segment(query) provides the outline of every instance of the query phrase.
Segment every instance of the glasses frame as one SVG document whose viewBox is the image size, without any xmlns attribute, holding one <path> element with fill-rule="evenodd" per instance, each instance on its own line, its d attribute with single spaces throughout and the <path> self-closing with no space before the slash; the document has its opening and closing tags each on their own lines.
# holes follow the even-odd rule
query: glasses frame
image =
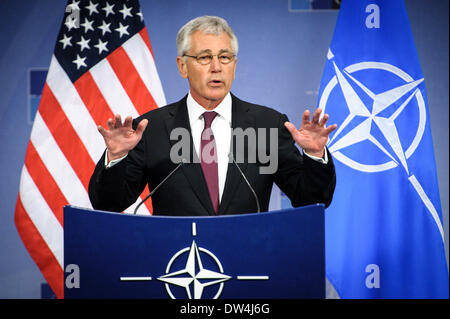
<svg viewBox="0 0 450 319">
<path fill-rule="evenodd" d="M 219 56 L 224 54 L 226 52 L 221 52 L 223 53 L 215 54 L 207 54 L 203 53 L 196 56 L 185 54 L 182 55 L 182 57 L 188 57 L 193 58 L 201 65 L 207 65 L 211 64 L 212 60 L 214 57 L 216 55 L 220 63 L 225 65 L 229 64 L 235 60 L 236 56 L 236 54 L 231 54 L 232 57 L 230 61 L 226 63 L 222 62 L 219 58 Z M 201 56 L 205 56 L 203 55 L 207 55 L 211 57 L 211 60 L 207 63 L 204 64 L 200 62 L 198 58 Z"/>
</svg>

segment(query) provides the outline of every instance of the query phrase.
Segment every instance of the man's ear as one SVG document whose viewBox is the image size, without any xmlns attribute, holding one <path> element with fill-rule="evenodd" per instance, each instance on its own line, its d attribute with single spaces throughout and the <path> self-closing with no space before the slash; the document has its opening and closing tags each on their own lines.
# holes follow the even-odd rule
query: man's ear
<svg viewBox="0 0 450 319">
<path fill-rule="evenodd" d="M 188 74 L 187 69 L 187 65 L 185 61 L 184 62 L 184 57 L 178 56 L 177 57 L 177 64 L 179 71 L 180 75 L 184 78 L 187 78 Z"/>
</svg>

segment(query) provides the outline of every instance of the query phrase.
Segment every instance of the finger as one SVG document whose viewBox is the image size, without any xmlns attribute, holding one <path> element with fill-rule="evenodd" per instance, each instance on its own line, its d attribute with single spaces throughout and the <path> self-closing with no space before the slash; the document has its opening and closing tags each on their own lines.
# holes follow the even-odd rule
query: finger
<svg viewBox="0 0 450 319">
<path fill-rule="evenodd" d="M 318 108 L 317 108 L 314 113 L 313 115 L 312 122 L 314 124 L 319 124 L 319 119 L 322 112 L 322 109 Z"/>
<path fill-rule="evenodd" d="M 309 124 L 310 120 L 310 114 L 309 110 L 305 110 L 302 117 L 302 126 L 307 125 L 305 124 Z"/>
<path fill-rule="evenodd" d="M 113 118 L 112 120 L 111 118 L 107 120 L 107 125 L 109 130 L 112 130 L 114 127 L 114 123 Z"/>
<path fill-rule="evenodd" d="M 116 114 L 115 117 L 115 119 L 114 128 L 118 128 L 122 127 L 122 122 L 120 114 Z"/>
<path fill-rule="evenodd" d="M 106 136 L 107 132 L 100 124 L 98 127 L 97 125 L 97 128 L 100 134 L 104 137 Z"/>
<path fill-rule="evenodd" d="M 329 115 L 327 114 L 323 114 L 325 115 L 321 118 L 323 119 L 320 119 L 319 124 L 320 126 L 324 127 L 327 122 L 329 118 Z"/>
<path fill-rule="evenodd" d="M 290 133 L 292 135 L 294 135 L 295 134 L 297 130 L 294 124 L 293 124 L 289 122 L 285 122 L 284 124 L 287 129 Z"/>
<path fill-rule="evenodd" d="M 146 119 L 144 119 L 140 121 L 136 129 L 136 134 L 140 136 L 142 135 L 147 126 L 148 122 L 148 120 Z"/>
<path fill-rule="evenodd" d="M 335 124 L 332 125 L 326 128 L 326 131 L 327 135 L 328 135 L 337 128 L 337 125 Z"/>
<path fill-rule="evenodd" d="M 125 120 L 123 124 L 124 127 L 128 127 L 131 128 L 132 126 L 132 118 L 131 116 L 127 116 L 125 119 Z"/>
</svg>

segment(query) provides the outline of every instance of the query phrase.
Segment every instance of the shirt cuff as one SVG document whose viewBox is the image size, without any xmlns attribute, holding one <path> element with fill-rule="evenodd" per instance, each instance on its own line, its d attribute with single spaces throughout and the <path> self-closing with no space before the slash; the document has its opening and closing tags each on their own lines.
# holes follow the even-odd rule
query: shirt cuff
<svg viewBox="0 0 450 319">
<path fill-rule="evenodd" d="M 306 155 L 313 160 L 314 160 L 321 163 L 326 164 L 328 164 L 328 157 L 326 149 L 324 151 L 324 158 L 322 158 L 314 156 L 308 154 L 304 151 L 302 152 Z"/>
<path fill-rule="evenodd" d="M 107 152 L 106 150 L 105 159 L 105 168 L 108 169 L 112 167 L 124 159 L 128 154 L 127 154 L 124 156 L 118 159 L 112 160 L 108 163 L 108 157 Z"/>
</svg>

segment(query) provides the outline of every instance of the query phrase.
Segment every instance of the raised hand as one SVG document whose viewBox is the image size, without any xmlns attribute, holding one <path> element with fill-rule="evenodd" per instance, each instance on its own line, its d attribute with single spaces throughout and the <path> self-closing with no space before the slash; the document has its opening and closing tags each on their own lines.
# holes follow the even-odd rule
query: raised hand
<svg viewBox="0 0 450 319">
<path fill-rule="evenodd" d="M 128 152 L 134 148 L 141 139 L 144 131 L 148 123 L 147 119 L 142 120 L 137 127 L 135 131 L 132 127 L 132 117 L 130 116 L 126 117 L 123 123 L 119 114 L 116 114 L 114 118 L 107 121 L 108 131 L 100 125 L 97 127 L 99 132 L 103 136 L 107 149 L 108 162 L 125 156 Z"/>
<path fill-rule="evenodd" d="M 331 132 L 337 128 L 336 124 L 326 127 L 325 125 L 329 117 L 326 113 L 320 120 L 320 116 L 323 111 L 319 108 L 314 112 L 312 120 L 310 120 L 310 113 L 307 109 L 303 114 L 301 127 L 297 130 L 293 124 L 289 122 L 284 122 L 285 126 L 291 134 L 296 143 L 308 154 L 314 156 L 322 158 L 324 155 L 325 146 L 328 140 L 328 137 Z"/>
</svg>

